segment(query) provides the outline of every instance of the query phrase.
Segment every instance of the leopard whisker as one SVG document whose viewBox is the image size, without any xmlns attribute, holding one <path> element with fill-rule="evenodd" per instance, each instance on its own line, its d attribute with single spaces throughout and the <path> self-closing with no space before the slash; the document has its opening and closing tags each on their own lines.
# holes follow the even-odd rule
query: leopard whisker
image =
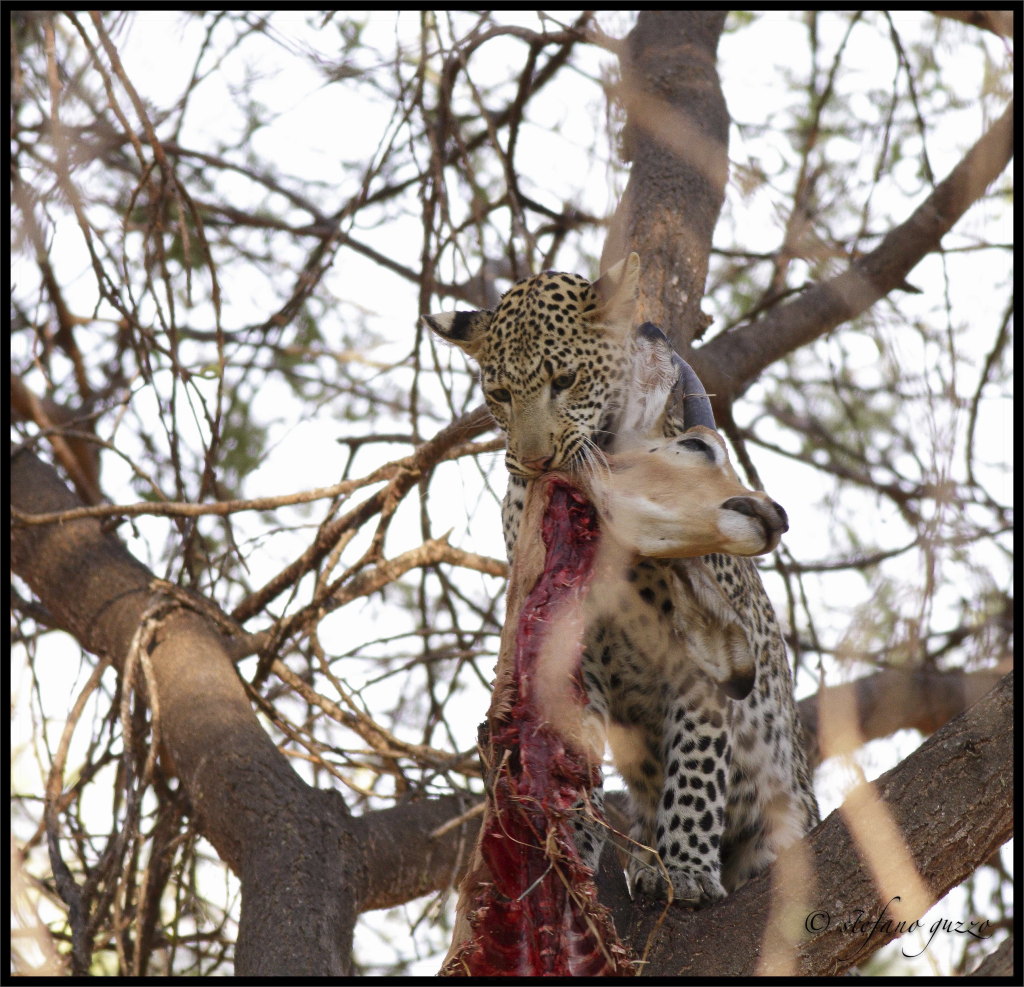
<svg viewBox="0 0 1024 987">
<path fill-rule="evenodd" d="M 595 443 L 588 438 L 583 440 L 573 459 L 576 470 L 593 485 L 597 484 L 602 476 L 606 476 L 610 470 L 605 455 Z"/>
</svg>

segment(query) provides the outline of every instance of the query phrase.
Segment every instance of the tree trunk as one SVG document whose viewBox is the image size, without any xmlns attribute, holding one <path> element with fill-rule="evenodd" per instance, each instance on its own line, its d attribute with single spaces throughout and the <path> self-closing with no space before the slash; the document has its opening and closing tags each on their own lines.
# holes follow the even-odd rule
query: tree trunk
<svg viewBox="0 0 1024 987">
<path fill-rule="evenodd" d="M 633 163 L 625 192 L 614 215 L 602 256 L 601 267 L 603 271 L 635 249 L 641 257 L 640 317 L 660 325 L 678 352 L 686 359 L 692 340 L 699 337 L 710 322 L 701 310 L 713 232 L 722 206 L 728 169 L 727 155 L 729 118 L 716 69 L 717 44 L 727 15 L 724 11 L 660 10 L 642 11 L 622 50 L 620 97 L 628 116 L 623 138 L 624 156 Z"/>
<path fill-rule="evenodd" d="M 225 647 L 226 639 L 200 607 L 161 592 L 150 574 L 96 520 L 86 519 L 59 525 L 15 527 L 12 533 L 12 566 L 54 616 L 88 650 L 107 656 L 122 674 L 131 655 L 142 681 L 141 666 L 153 670 L 146 688 L 167 771 L 171 765 L 187 791 L 200 830 L 241 879 L 242 905 L 236 964 L 239 975 L 338 975 L 349 971 L 352 931 L 367 882 L 360 846 L 363 825 L 349 817 L 339 796 L 310 789 L 296 774 L 260 726 Z M 80 506 L 52 469 L 29 452 L 21 452 L 11 460 L 12 505 L 25 513 L 42 513 Z"/>
</svg>

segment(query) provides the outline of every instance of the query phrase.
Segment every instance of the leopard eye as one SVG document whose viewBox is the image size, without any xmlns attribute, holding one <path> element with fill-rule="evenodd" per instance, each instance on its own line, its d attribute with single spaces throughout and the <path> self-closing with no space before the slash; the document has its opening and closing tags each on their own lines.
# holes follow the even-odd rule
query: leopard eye
<svg viewBox="0 0 1024 987">
<path fill-rule="evenodd" d="M 506 388 L 494 388 L 487 392 L 487 396 L 500 403 L 507 404 L 511 402 L 511 394 Z"/>
<path fill-rule="evenodd" d="M 576 379 L 576 375 L 575 371 L 567 371 L 560 374 L 553 378 L 551 385 L 553 394 L 556 394 L 567 389 L 572 386 Z"/>
</svg>

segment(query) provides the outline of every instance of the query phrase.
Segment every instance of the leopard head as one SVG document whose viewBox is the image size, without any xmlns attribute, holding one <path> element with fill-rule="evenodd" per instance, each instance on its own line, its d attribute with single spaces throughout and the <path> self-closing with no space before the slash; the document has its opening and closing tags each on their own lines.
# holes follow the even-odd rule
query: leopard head
<svg viewBox="0 0 1024 987">
<path fill-rule="evenodd" d="M 624 378 L 629 374 L 633 337 L 633 318 L 638 292 L 639 258 L 634 252 L 592 283 L 577 275 L 547 271 L 517 283 L 505 293 L 494 310 L 444 312 L 423 317 L 424 325 L 462 349 L 478 363 L 487 406 L 508 436 L 506 464 L 511 473 L 528 479 L 553 468 L 571 470 L 583 466 L 593 446 L 605 446 L 611 422 L 621 403 Z"/>
</svg>

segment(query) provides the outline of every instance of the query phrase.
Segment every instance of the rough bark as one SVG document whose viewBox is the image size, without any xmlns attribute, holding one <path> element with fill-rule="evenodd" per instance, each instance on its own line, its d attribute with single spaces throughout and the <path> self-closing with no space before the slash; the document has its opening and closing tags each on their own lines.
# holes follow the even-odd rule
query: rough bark
<svg viewBox="0 0 1024 987">
<path fill-rule="evenodd" d="M 716 50 L 726 11 L 657 10 L 641 12 L 621 51 L 621 84 L 619 95 L 628 115 L 623 140 L 625 157 L 633 163 L 626 189 L 612 221 L 600 263 L 603 271 L 635 249 L 642 256 L 639 321 L 647 319 L 661 326 L 682 356 L 687 357 L 690 343 L 709 323 L 701 311 L 712 237 L 722 204 L 728 168 L 727 153 L 729 119 L 717 73 Z"/>
<path fill-rule="evenodd" d="M 450 795 L 437 798 L 399 804 L 366 817 L 364 854 L 372 864 L 366 895 L 361 905 L 363 911 L 400 905 L 426 894 L 455 886 L 468 865 L 479 828 L 479 815 L 472 812 L 477 799 L 461 795 Z M 457 826 L 452 822 L 467 815 Z"/>
</svg>

